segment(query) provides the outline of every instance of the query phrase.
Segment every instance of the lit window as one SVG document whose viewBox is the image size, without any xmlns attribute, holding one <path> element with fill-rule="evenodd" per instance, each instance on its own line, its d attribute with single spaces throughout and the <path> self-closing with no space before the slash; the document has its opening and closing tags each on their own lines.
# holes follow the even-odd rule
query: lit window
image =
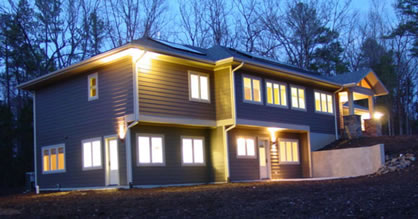
<svg viewBox="0 0 418 219">
<path fill-rule="evenodd" d="M 286 97 L 287 97 L 286 92 L 286 85 L 278 83 L 270 82 L 266 82 L 267 103 L 269 105 L 283 106 L 287 106 L 287 102 Z"/>
<path fill-rule="evenodd" d="M 190 100 L 209 102 L 209 78 L 208 74 L 193 72 L 189 72 L 189 88 Z"/>
<path fill-rule="evenodd" d="M 256 79 L 244 76 L 243 79 L 244 87 L 243 85 L 244 93 L 244 101 L 251 102 L 257 102 L 261 103 L 262 102 L 261 97 L 261 84 L 259 79 Z"/>
<path fill-rule="evenodd" d="M 98 74 L 96 73 L 92 74 L 91 73 L 88 77 L 88 101 L 98 99 Z"/>
<path fill-rule="evenodd" d="M 97 169 L 102 167 L 101 140 L 100 138 L 96 138 L 94 139 L 86 140 L 82 141 L 83 153 L 83 169 Z"/>
<path fill-rule="evenodd" d="M 280 163 L 285 164 L 299 164 L 299 150 L 298 141 L 296 140 L 287 140 L 281 139 L 283 140 L 279 140 L 279 157 Z"/>
<path fill-rule="evenodd" d="M 255 158 L 256 154 L 255 153 L 255 142 L 253 138 L 249 138 L 239 137 L 237 140 L 237 156 L 240 157 L 248 157 Z"/>
<path fill-rule="evenodd" d="M 157 135 L 142 135 L 138 136 L 138 145 L 137 149 L 138 155 L 138 165 L 163 165 L 165 164 L 164 159 L 164 153 L 163 136 Z"/>
<path fill-rule="evenodd" d="M 42 147 L 43 165 L 43 173 L 66 172 L 65 171 L 65 166 L 64 145 L 58 145 L 54 146 Z"/>
<path fill-rule="evenodd" d="M 203 165 L 205 164 L 204 153 L 204 138 L 199 137 L 197 138 L 189 138 L 185 137 L 183 138 L 182 139 L 182 149 L 183 165 Z"/>
<path fill-rule="evenodd" d="M 291 88 L 291 94 L 292 108 L 301 109 L 305 110 L 306 109 L 305 102 L 305 90 L 304 88 L 292 87 Z"/>
<path fill-rule="evenodd" d="M 333 111 L 333 100 L 332 95 L 322 92 L 316 91 L 314 92 L 315 102 L 315 111 L 320 112 L 331 113 L 332 115 Z"/>
</svg>

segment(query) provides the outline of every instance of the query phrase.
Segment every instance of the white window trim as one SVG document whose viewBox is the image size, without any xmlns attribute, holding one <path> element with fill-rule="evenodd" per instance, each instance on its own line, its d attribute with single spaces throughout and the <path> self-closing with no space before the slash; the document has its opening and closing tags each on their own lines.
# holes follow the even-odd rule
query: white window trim
<svg viewBox="0 0 418 219">
<path fill-rule="evenodd" d="M 235 138 L 236 142 L 236 158 L 239 159 L 257 159 L 257 155 L 258 143 L 256 140 L 258 140 L 254 137 L 246 136 L 239 136 Z M 254 142 L 254 155 L 247 155 L 247 145 L 245 145 L 246 155 L 238 155 L 238 139 L 240 138 L 244 138 L 245 140 L 250 139 L 252 139 Z"/>
<path fill-rule="evenodd" d="M 244 103 L 249 103 L 254 104 L 263 105 L 263 90 L 262 85 L 263 87 L 263 82 L 262 78 L 255 76 L 248 75 L 246 74 L 242 74 L 241 80 L 242 82 L 242 98 Z M 244 79 L 245 77 L 251 79 L 251 86 L 252 100 L 246 100 L 245 97 L 245 90 Z M 260 82 L 260 100 L 259 102 L 254 100 L 254 93 L 253 84 L 253 80 L 259 80 Z"/>
<path fill-rule="evenodd" d="M 89 74 L 88 76 L 87 87 L 88 97 L 88 101 L 97 100 L 99 97 L 99 85 L 98 78 L 98 74 L 97 72 L 95 73 Z M 92 78 L 96 78 L 96 96 L 92 97 L 90 95 L 90 79 Z"/>
<path fill-rule="evenodd" d="M 266 103 L 267 106 L 271 106 L 276 107 L 288 109 L 289 108 L 288 93 L 288 86 L 286 83 L 282 82 L 275 81 L 273 80 L 265 79 L 265 83 Z M 274 84 L 278 84 L 279 86 L 279 99 L 281 103 L 281 92 L 280 85 L 284 85 L 286 89 L 286 105 L 276 104 L 274 104 Z M 267 95 L 268 95 L 267 87 L 267 83 L 272 83 L 273 87 L 273 103 L 268 103 Z"/>
<path fill-rule="evenodd" d="M 279 162 L 279 166 L 280 164 L 289 165 L 300 165 L 300 163 L 301 155 L 300 157 L 301 151 L 299 141 L 298 139 L 297 139 L 279 138 L 277 141 L 278 145 L 277 146 L 278 152 L 279 150 L 279 156 L 278 158 Z M 280 147 L 280 141 L 291 142 L 295 142 L 297 143 L 298 151 L 298 160 L 297 162 L 293 161 L 286 161 L 284 162 L 280 161 L 280 152 L 281 154 Z"/>
<path fill-rule="evenodd" d="M 97 137 L 95 138 L 85 139 L 81 141 L 82 159 L 82 169 L 83 171 L 90 170 L 95 170 L 102 169 L 103 167 L 103 142 L 101 137 Z M 100 166 L 84 167 L 84 144 L 85 142 L 89 142 L 98 141 L 96 140 L 100 141 L 100 151 L 101 161 Z M 93 149 L 93 145 L 91 145 L 91 149 Z M 93 166 L 93 157 L 92 158 L 91 157 Z M 93 154 L 91 155 L 93 156 Z"/>
<path fill-rule="evenodd" d="M 61 173 L 65 173 L 66 171 L 66 166 L 67 168 L 66 161 L 66 155 L 65 144 L 63 143 L 59 144 L 53 145 L 48 146 L 45 146 L 41 147 L 41 151 L 42 165 L 42 174 L 50 174 Z M 43 158 L 44 154 L 43 155 L 44 150 L 48 149 L 49 150 L 53 148 L 56 148 L 58 153 L 58 148 L 60 148 L 62 147 L 64 151 L 64 169 L 62 170 L 54 170 L 44 171 L 44 162 Z M 50 156 L 51 155 L 49 152 L 49 163 L 51 163 Z M 57 160 L 58 162 L 58 159 Z"/>
<path fill-rule="evenodd" d="M 189 70 L 188 73 L 188 84 L 189 96 L 189 100 L 192 101 L 206 103 L 211 103 L 210 86 L 210 78 L 209 74 L 200 72 L 193 71 Z M 192 95 L 191 76 L 192 74 L 196 75 L 201 76 L 203 76 L 207 77 L 208 83 L 207 88 L 208 96 L 208 100 L 202 99 L 201 98 L 201 92 L 200 81 L 200 77 L 199 78 L 199 98 L 193 98 Z"/>
<path fill-rule="evenodd" d="M 205 142 L 205 137 L 199 136 L 181 136 L 181 143 L 180 141 L 181 149 L 181 156 L 182 166 L 206 166 L 206 156 L 205 147 L 206 149 Z M 184 163 L 183 156 L 183 139 L 192 139 L 192 147 L 193 153 L 192 151 L 193 159 L 193 163 Z M 193 140 L 196 139 L 200 139 L 202 140 L 203 152 L 203 163 L 195 163 L 194 160 L 194 145 Z"/>
<path fill-rule="evenodd" d="M 314 108 L 316 113 L 330 115 L 334 115 L 335 110 L 334 109 L 334 103 L 335 105 L 334 100 L 334 94 L 333 94 L 329 92 L 324 91 L 315 89 L 314 92 L 314 103 L 315 107 Z M 330 113 L 327 111 L 325 112 L 321 111 L 317 111 L 316 106 L 315 94 L 316 92 L 320 94 L 322 94 L 331 95 L 332 99 L 331 99 L 333 106 L 333 110 L 332 108 L 333 112 L 331 113 Z M 320 102 L 320 106 L 322 110 L 322 102 Z M 327 109 L 328 109 L 328 100 L 326 100 L 327 105 Z"/>
<path fill-rule="evenodd" d="M 155 166 L 166 166 L 165 146 L 165 140 L 164 135 L 158 134 L 139 133 L 137 133 L 136 136 L 136 152 L 137 162 L 136 162 L 138 167 Z M 150 137 L 148 138 L 157 137 L 161 137 L 162 139 L 162 158 L 163 162 L 161 163 L 152 163 L 152 145 L 150 141 L 150 163 L 140 163 L 139 160 L 139 152 L 138 137 Z"/>
<path fill-rule="evenodd" d="M 307 111 L 307 106 L 306 102 L 307 102 L 306 100 L 307 96 L 306 92 L 306 88 L 302 86 L 290 84 L 289 89 L 290 101 L 290 105 L 292 110 Z M 300 105 L 299 102 L 299 92 L 297 92 L 298 98 L 297 97 L 298 101 L 298 107 L 294 107 L 293 104 L 291 89 L 293 87 L 299 89 L 303 89 L 304 91 L 304 102 L 305 108 L 300 108 L 299 105 Z"/>
</svg>

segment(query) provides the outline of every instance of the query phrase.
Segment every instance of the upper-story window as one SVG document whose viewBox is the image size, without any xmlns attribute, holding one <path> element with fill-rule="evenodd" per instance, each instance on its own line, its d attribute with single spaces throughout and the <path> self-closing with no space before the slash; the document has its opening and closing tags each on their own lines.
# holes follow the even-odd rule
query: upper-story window
<svg viewBox="0 0 418 219">
<path fill-rule="evenodd" d="M 204 73 L 194 72 L 190 71 L 189 74 L 189 99 L 195 101 L 206 102 L 210 102 L 209 89 L 209 75 Z"/>
<path fill-rule="evenodd" d="M 281 83 L 266 81 L 266 87 L 267 103 L 268 105 L 281 106 L 286 107 L 287 105 L 287 98 L 286 85 Z"/>
<path fill-rule="evenodd" d="M 96 73 L 92 74 L 91 73 L 88 77 L 88 101 L 98 99 L 98 74 Z"/>
<path fill-rule="evenodd" d="M 319 91 L 315 91 L 314 93 L 315 99 L 315 110 L 316 112 L 333 113 L 333 100 L 332 95 L 324 92 Z"/>
<path fill-rule="evenodd" d="M 297 109 L 306 110 L 305 97 L 305 88 L 295 86 L 291 86 L 291 95 L 292 109 Z"/>
<path fill-rule="evenodd" d="M 262 103 L 261 94 L 261 80 L 259 79 L 246 76 L 243 76 L 243 84 L 244 100 L 245 102 Z"/>
</svg>

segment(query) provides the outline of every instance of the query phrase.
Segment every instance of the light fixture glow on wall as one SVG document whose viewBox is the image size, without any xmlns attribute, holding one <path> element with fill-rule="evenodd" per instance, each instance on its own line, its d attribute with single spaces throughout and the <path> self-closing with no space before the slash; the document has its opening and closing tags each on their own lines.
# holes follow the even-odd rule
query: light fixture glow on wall
<svg viewBox="0 0 418 219">
<path fill-rule="evenodd" d="M 124 139 L 126 135 L 125 122 L 119 122 L 118 129 L 118 135 L 121 140 L 123 140 Z"/>
<path fill-rule="evenodd" d="M 276 140 L 276 132 L 282 129 L 278 128 L 267 128 L 267 129 L 270 133 L 271 137 L 271 141 L 274 143 Z"/>
</svg>

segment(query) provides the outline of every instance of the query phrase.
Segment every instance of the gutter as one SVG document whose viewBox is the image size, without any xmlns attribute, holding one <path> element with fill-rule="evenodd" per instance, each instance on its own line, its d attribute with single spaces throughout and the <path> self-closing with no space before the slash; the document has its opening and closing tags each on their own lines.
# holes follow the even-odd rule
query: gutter
<svg viewBox="0 0 418 219">
<path fill-rule="evenodd" d="M 335 127 L 335 132 L 336 140 L 338 140 L 339 139 L 338 130 L 337 116 L 336 109 L 337 105 L 336 107 L 337 104 L 336 99 L 336 94 L 345 88 L 344 87 L 343 85 L 342 87 L 341 87 L 337 90 L 334 92 L 334 113 L 335 111 L 334 115 Z M 340 114 L 342 113 L 341 111 Z M 338 104 L 339 106 L 339 103 Z"/>
<path fill-rule="evenodd" d="M 229 131 L 236 127 L 237 116 L 236 113 L 236 102 L 235 95 L 236 97 L 235 83 L 235 79 L 234 72 L 238 70 L 244 66 L 244 62 L 240 62 L 242 63 L 236 67 L 232 70 L 231 69 L 232 80 L 231 80 L 233 91 L 232 98 L 233 96 L 233 101 L 234 113 L 233 124 L 227 128 L 225 130 L 225 126 L 223 126 L 226 144 L 226 159 L 227 165 L 226 181 L 229 182 L 230 180 L 230 174 L 229 176 L 230 171 L 229 152 L 228 135 L 228 131 Z"/>
</svg>

